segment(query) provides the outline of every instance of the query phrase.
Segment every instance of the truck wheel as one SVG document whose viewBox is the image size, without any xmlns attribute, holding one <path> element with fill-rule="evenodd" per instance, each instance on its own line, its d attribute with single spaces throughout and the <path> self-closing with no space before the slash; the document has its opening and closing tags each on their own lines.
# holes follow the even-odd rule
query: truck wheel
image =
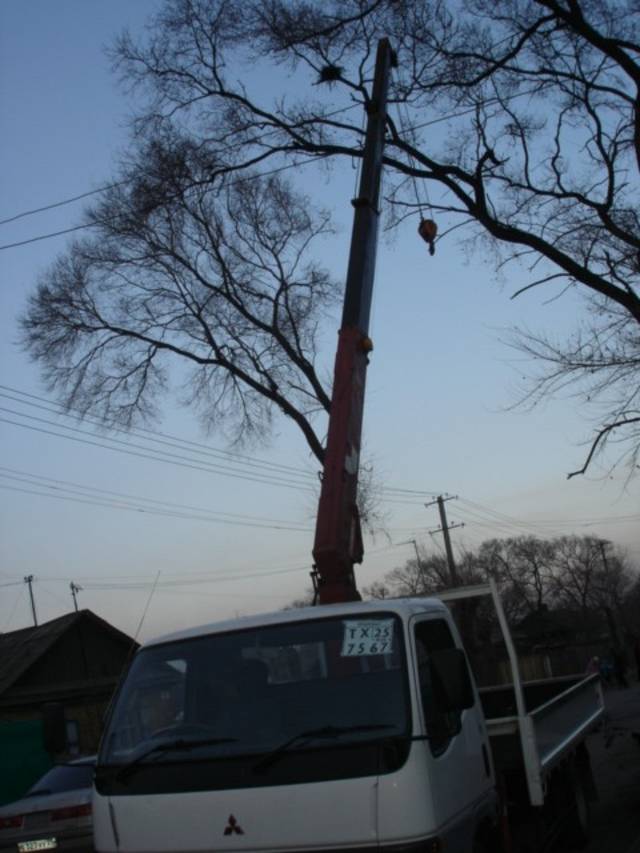
<svg viewBox="0 0 640 853">
<path fill-rule="evenodd" d="M 472 853 L 502 853 L 503 849 L 503 845 L 498 833 L 496 827 L 488 823 L 486 823 L 477 830 L 473 839 Z"/>
<path fill-rule="evenodd" d="M 579 776 L 574 776 L 572 788 L 572 802 L 570 808 L 570 813 L 565 826 L 564 837 L 566 844 L 574 849 L 582 849 L 589 843 L 590 817 L 590 806 L 583 783 Z"/>
<path fill-rule="evenodd" d="M 492 849 L 489 846 L 486 839 L 482 836 L 476 835 L 473 840 L 472 853 L 493 853 Z"/>
</svg>

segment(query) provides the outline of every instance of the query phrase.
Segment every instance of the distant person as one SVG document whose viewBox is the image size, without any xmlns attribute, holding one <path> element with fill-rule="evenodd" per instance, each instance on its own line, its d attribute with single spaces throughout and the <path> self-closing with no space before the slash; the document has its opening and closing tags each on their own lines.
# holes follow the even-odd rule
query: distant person
<svg viewBox="0 0 640 853">
<path fill-rule="evenodd" d="M 599 656 L 593 656 L 589 661 L 586 668 L 586 675 L 600 674 L 600 668 L 601 664 Z"/>
<path fill-rule="evenodd" d="M 629 684 L 626 677 L 626 662 L 624 654 L 621 649 L 611 649 L 611 657 L 613 665 L 613 674 L 618 687 L 623 688 L 628 688 Z"/>
<path fill-rule="evenodd" d="M 601 659 L 600 664 L 600 675 L 602 680 L 605 685 L 610 686 L 613 675 L 613 665 L 611 660 L 607 657 Z"/>
</svg>

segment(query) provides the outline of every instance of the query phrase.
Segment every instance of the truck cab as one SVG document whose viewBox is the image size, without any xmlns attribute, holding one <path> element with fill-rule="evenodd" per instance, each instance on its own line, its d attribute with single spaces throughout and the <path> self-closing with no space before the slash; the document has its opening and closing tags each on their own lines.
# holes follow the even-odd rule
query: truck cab
<svg viewBox="0 0 640 853">
<path fill-rule="evenodd" d="M 497 818 L 498 803 L 486 723 L 454 621 L 444 603 L 433 598 L 329 605 L 244 618 L 181 632 L 146 644 L 138 651 L 113 705 L 98 758 L 94 800 L 95 848 L 103 853 L 176 853 L 180 851 L 320 851 L 371 850 L 472 852 Z"/>
</svg>

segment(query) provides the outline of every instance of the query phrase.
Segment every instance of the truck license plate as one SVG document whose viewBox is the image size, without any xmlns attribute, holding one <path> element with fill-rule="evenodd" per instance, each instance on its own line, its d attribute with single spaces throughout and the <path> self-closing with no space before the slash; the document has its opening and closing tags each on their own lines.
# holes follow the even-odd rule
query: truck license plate
<svg viewBox="0 0 640 853">
<path fill-rule="evenodd" d="M 56 838 L 44 838 L 46 839 L 41 839 L 17 843 L 19 853 L 31 853 L 31 851 L 38 851 L 55 849 L 58 846 Z"/>
</svg>

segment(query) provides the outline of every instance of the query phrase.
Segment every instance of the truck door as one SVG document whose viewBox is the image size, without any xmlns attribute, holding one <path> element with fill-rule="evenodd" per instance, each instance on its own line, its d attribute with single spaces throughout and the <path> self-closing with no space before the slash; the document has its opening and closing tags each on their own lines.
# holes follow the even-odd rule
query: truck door
<svg viewBox="0 0 640 853">
<path fill-rule="evenodd" d="M 425 751 L 435 814 L 443 824 L 457 826 L 453 833 L 460 838 L 472 837 L 475 822 L 488 801 L 493 799 L 494 784 L 489 754 L 488 739 L 484 718 L 475 689 L 475 704 L 462 712 L 444 710 L 438 706 L 438 693 L 432 682 L 429 657 L 432 652 L 457 646 L 450 628 L 445 618 L 417 619 L 413 625 L 414 662 L 416 670 L 416 684 L 418 688 L 419 720 L 428 745 Z M 467 849 L 462 843 L 459 847 L 455 840 L 451 849 Z"/>
</svg>

